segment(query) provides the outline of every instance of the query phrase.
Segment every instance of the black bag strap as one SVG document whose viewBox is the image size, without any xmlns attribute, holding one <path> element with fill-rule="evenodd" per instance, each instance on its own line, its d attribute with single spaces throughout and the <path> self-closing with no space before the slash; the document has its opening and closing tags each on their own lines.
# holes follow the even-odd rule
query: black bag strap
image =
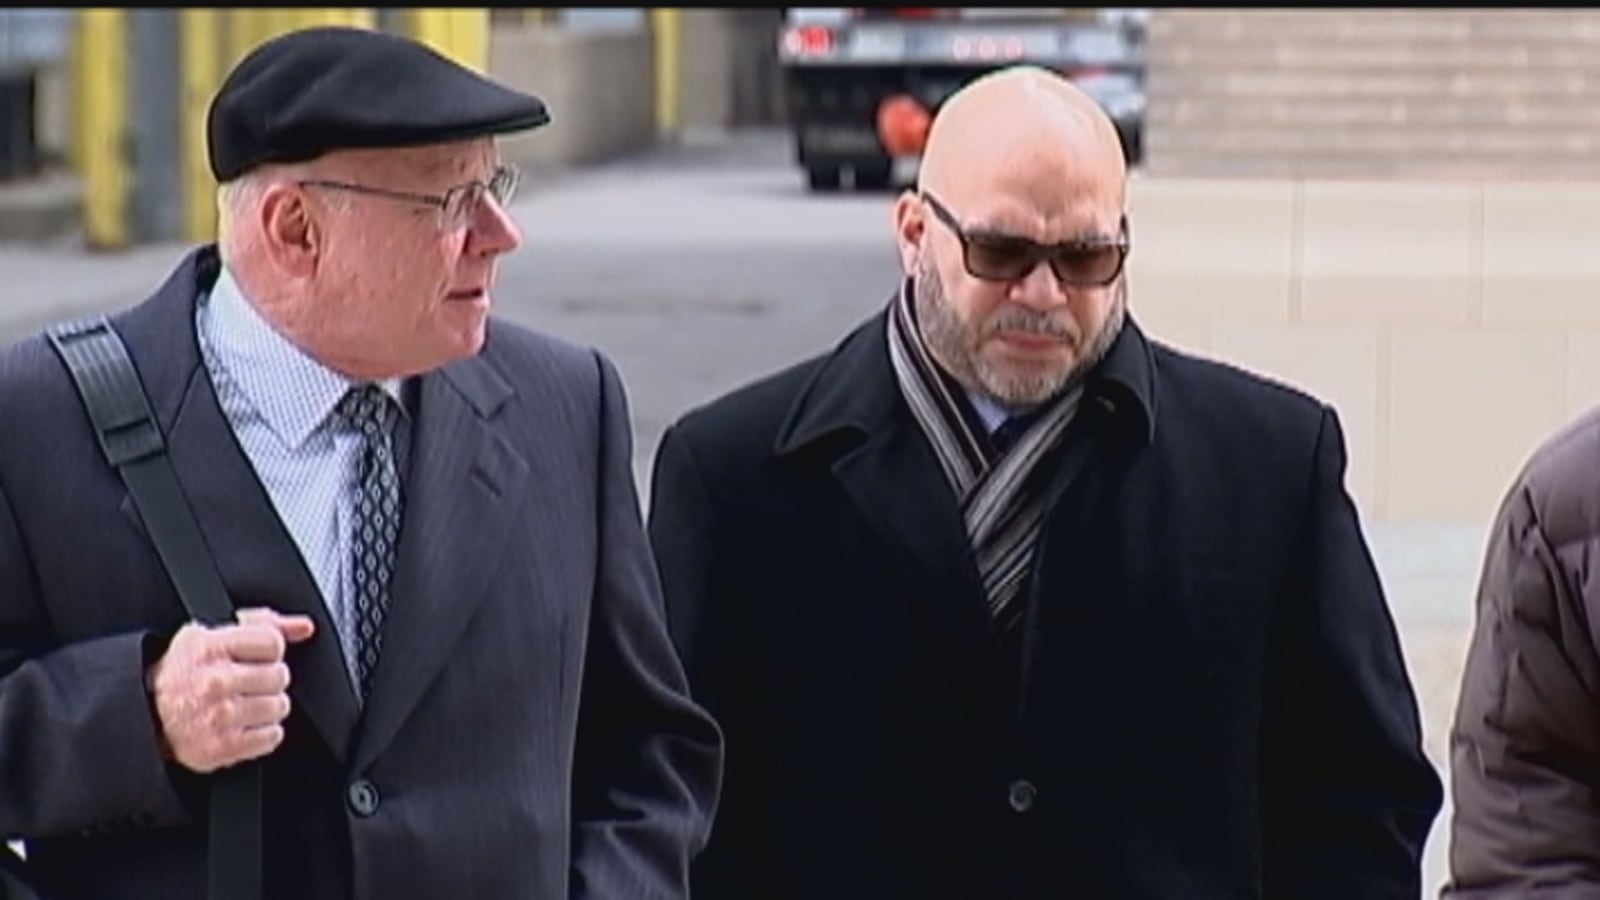
<svg viewBox="0 0 1600 900">
<path fill-rule="evenodd" d="M 51 327 L 45 334 L 70 372 L 89 415 L 106 459 L 120 474 L 176 590 L 191 617 L 205 625 L 219 625 L 236 621 L 233 605 L 210 556 L 166 452 L 166 444 L 138 374 L 118 333 L 103 316 Z M 257 760 L 220 770 L 210 777 L 210 820 L 208 878 L 210 900 L 259 900 L 261 893 L 261 766 Z"/>
</svg>

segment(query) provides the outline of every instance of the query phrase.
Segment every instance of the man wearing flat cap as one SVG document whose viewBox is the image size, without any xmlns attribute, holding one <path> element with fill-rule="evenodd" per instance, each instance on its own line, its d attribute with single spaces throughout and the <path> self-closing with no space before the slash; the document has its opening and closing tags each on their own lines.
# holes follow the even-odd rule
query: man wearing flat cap
<svg viewBox="0 0 1600 900">
<path fill-rule="evenodd" d="M 686 898 L 686 867 L 706 839 L 721 779 L 720 729 L 690 698 L 669 638 L 632 478 L 630 416 L 618 373 L 602 354 L 490 318 L 496 260 L 521 242 L 506 206 L 517 179 L 496 157 L 495 135 L 540 127 L 550 119 L 540 99 L 502 87 L 404 38 L 358 29 L 308 29 L 263 43 L 226 78 L 209 113 L 210 160 L 220 185 L 220 241 L 191 252 L 150 298 L 110 317 L 137 368 L 184 495 L 239 621 L 210 627 L 189 620 L 140 514 L 103 452 L 63 359 L 42 335 L 0 353 L 0 838 L 25 841 L 30 879 L 46 899 L 207 897 L 208 786 L 243 762 L 261 767 L 262 896 L 271 900 L 338 898 Z"/>
</svg>

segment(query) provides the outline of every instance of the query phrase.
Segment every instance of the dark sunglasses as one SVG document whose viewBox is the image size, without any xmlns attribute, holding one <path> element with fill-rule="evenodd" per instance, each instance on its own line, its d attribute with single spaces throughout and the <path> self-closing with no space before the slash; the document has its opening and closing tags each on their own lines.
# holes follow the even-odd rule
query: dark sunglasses
<svg viewBox="0 0 1600 900">
<path fill-rule="evenodd" d="M 519 179 L 519 172 L 513 165 L 500 165 L 487 181 L 474 181 L 451 188 L 442 194 L 424 194 L 329 180 L 302 180 L 297 184 L 345 191 L 405 202 L 434 206 L 439 209 L 444 224 L 449 227 L 459 227 L 471 221 L 486 197 L 492 197 L 502 207 L 509 203 L 515 192 Z"/>
<path fill-rule="evenodd" d="M 1118 238 L 1092 239 L 1048 245 L 1018 236 L 967 230 L 953 213 L 931 194 L 922 191 L 921 196 L 937 218 L 947 226 L 961 242 L 965 268 L 975 278 L 990 281 L 1015 281 L 1026 277 L 1042 262 L 1048 262 L 1057 279 L 1067 285 L 1079 287 L 1104 287 L 1114 282 L 1121 273 L 1129 248 L 1128 226 L 1125 216 L 1120 222 Z"/>
</svg>

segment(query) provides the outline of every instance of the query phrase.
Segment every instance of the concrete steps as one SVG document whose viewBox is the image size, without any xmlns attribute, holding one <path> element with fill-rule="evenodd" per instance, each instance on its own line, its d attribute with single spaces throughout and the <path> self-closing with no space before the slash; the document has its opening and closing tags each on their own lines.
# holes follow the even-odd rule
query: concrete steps
<svg viewBox="0 0 1600 900">
<path fill-rule="evenodd" d="M 1150 24 L 1146 166 L 1151 173 L 1173 175 L 1250 175 L 1326 177 L 1600 177 L 1600 10 L 1218 10 L 1156 10 Z"/>
</svg>

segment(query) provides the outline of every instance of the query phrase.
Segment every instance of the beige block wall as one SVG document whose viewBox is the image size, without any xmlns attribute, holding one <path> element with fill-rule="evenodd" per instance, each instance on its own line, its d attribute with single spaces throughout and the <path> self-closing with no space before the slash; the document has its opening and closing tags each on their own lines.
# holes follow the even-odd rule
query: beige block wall
<svg viewBox="0 0 1600 900">
<path fill-rule="evenodd" d="M 602 161 L 646 148 L 655 141 L 654 44 L 648 31 L 582 31 L 541 24 L 499 24 L 490 32 L 489 73 L 509 85 L 535 93 L 545 100 L 551 109 L 552 126 L 507 137 L 502 142 L 502 152 L 510 160 L 524 166 L 562 166 Z"/>
<path fill-rule="evenodd" d="M 1348 488 L 1368 520 L 1401 523 L 1478 523 L 1491 518 L 1508 484 L 1538 441 L 1600 399 L 1600 184 L 1212 180 L 1135 177 L 1130 191 L 1135 248 L 1128 265 L 1133 310 L 1150 332 L 1178 346 L 1238 364 L 1308 390 L 1337 408 L 1349 443 Z"/>
<path fill-rule="evenodd" d="M 777 124 L 783 122 L 781 74 L 776 55 L 776 37 L 785 17 L 782 8 L 692 8 L 683 10 L 680 68 L 682 88 L 680 124 L 687 129 L 734 127 Z"/>
</svg>

